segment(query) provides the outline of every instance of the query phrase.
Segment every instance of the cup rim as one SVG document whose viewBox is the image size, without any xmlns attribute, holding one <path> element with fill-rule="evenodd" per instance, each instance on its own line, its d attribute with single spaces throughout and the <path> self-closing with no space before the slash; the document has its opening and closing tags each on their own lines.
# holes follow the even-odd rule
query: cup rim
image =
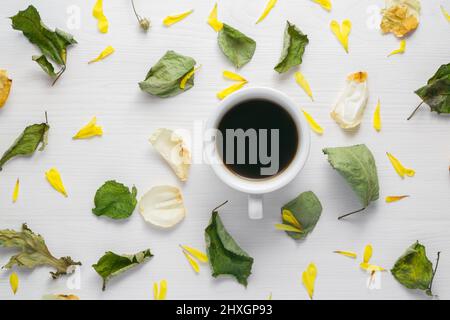
<svg viewBox="0 0 450 320">
<path fill-rule="evenodd" d="M 236 190 L 250 194 L 265 194 L 280 189 L 289 183 L 295 178 L 305 165 L 309 155 L 310 149 L 310 131 L 305 119 L 301 115 L 294 101 L 285 94 L 277 90 L 266 87 L 253 87 L 242 89 L 230 95 L 220 102 L 217 108 L 210 117 L 207 123 L 207 129 L 211 129 L 216 130 L 221 120 L 225 113 L 238 104 L 244 101 L 254 99 L 265 99 L 276 103 L 285 109 L 291 116 L 297 127 L 299 146 L 295 155 L 289 166 L 280 173 L 267 179 L 255 180 L 245 178 L 231 172 L 224 164 L 222 159 L 217 150 L 215 139 L 207 142 L 210 146 L 205 150 L 211 150 L 207 154 L 209 162 L 217 176 L 227 185 Z"/>
</svg>

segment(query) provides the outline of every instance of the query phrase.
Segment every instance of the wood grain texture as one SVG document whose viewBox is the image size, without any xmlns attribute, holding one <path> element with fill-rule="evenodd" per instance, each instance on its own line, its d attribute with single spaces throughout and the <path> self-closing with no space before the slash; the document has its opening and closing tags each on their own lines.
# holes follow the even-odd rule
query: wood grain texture
<svg viewBox="0 0 450 320">
<path fill-rule="evenodd" d="M 105 14 L 110 20 L 110 32 L 105 35 L 99 33 L 91 13 L 95 0 L 48 1 L 15 0 L 2 8 L 0 20 L 0 68 L 8 70 L 13 83 L 10 99 L 0 113 L 0 152 L 4 151 L 27 124 L 42 121 L 46 109 L 51 126 L 49 148 L 29 159 L 17 159 L 8 163 L 0 174 L 0 228 L 18 228 L 24 222 L 44 236 L 50 249 L 58 256 L 69 255 L 82 261 L 80 289 L 68 289 L 65 279 L 52 281 L 46 267 L 30 272 L 19 271 L 20 287 L 15 299 L 39 299 L 46 293 L 74 293 L 85 299 L 152 299 L 152 282 L 168 279 L 168 299 L 265 299 L 271 291 L 274 299 L 308 299 L 301 282 L 301 273 L 312 260 L 318 267 L 315 299 L 424 299 L 425 295 L 401 287 L 389 273 L 382 274 L 382 290 L 367 290 L 367 275 L 357 268 L 359 262 L 334 254 L 332 250 L 352 250 L 361 254 L 365 245 L 371 242 L 374 248 L 373 262 L 389 269 L 410 244 L 417 240 L 426 245 L 430 259 L 434 260 L 436 251 L 442 250 L 440 269 L 434 283 L 434 292 L 444 299 L 450 299 L 449 250 L 450 236 L 449 117 L 432 115 L 425 106 L 409 123 L 406 118 L 419 101 L 412 91 L 424 83 L 440 65 L 449 62 L 450 26 L 441 13 L 437 1 L 423 1 L 422 22 L 417 32 L 407 39 L 407 53 L 387 58 L 387 54 L 400 45 L 398 40 L 371 27 L 384 1 L 336 0 L 332 12 L 328 13 L 309 0 L 281 0 L 262 23 L 254 25 L 265 4 L 262 0 L 219 0 L 219 18 L 257 40 L 257 49 L 253 60 L 239 71 L 250 81 L 249 86 L 268 86 L 283 91 L 312 114 L 325 130 L 323 137 L 312 134 L 311 156 L 305 168 L 290 185 L 265 197 L 265 219 L 251 222 L 246 213 L 246 196 L 223 185 L 206 165 L 193 165 L 189 182 L 182 185 L 148 143 L 148 137 L 158 127 L 191 130 L 195 122 L 206 120 L 217 105 L 216 92 L 231 84 L 220 75 L 224 69 L 234 70 L 216 45 L 216 33 L 205 23 L 214 1 L 135 1 L 140 13 L 153 21 L 153 28 L 145 35 L 139 28 L 128 1 L 104 1 Z M 181 185 L 188 210 L 187 218 L 175 230 L 163 231 L 147 226 L 137 211 L 127 222 L 118 222 L 96 217 L 91 212 L 95 191 L 109 178 L 137 187 L 140 195 L 156 184 Z M 179 243 L 204 248 L 203 231 L 208 222 L 211 209 L 226 199 L 231 202 L 221 210 L 222 218 L 230 233 L 256 261 L 246 289 L 229 278 L 213 279 L 204 265 L 199 275 L 194 274 L 178 247 Z M 30 57 L 39 52 L 19 32 L 12 30 L 8 18 L 31 3 L 37 7 L 48 26 L 61 28 L 73 33 L 79 43 L 68 51 L 68 70 L 54 87 Z M 350 145 L 365 142 L 375 155 L 379 171 L 382 198 L 363 214 L 344 221 L 337 221 L 338 215 L 358 207 L 357 199 L 341 177 L 331 169 L 321 151 L 325 147 Z M 192 90 L 171 99 L 153 98 L 140 91 L 137 84 L 168 48 L 193 57 L 202 65 Z M 343 85 L 347 74 L 364 69 L 369 73 L 370 99 L 361 128 L 354 135 L 343 132 L 328 115 Z M 305 241 L 295 242 L 273 227 L 279 220 L 279 208 L 298 194 L 311 189 L 321 198 L 324 210 L 316 229 Z M 301 69 L 309 81 L 316 99 L 313 103 L 296 84 L 292 72 L 279 76 L 273 69 L 281 52 L 283 30 L 287 19 L 298 26 L 310 39 Z M 105 293 L 101 291 L 101 280 L 91 267 L 106 250 L 133 253 L 150 247 L 155 256 L 150 262 L 110 282 Z M 331 19 L 341 20 L 352 19 L 353 28 L 350 38 L 350 54 L 346 54 L 329 29 Z M 72 141 L 71 136 L 94 115 L 105 130 L 104 137 L 87 141 Z M 43 173 L 53 165 L 60 170 L 69 194 L 67 199 L 50 188 Z M 417 171 L 416 177 L 402 180 L 397 176 L 385 155 L 387 150 Z M 169 28 L 163 27 L 161 21 L 167 15 L 192 9 L 196 11 L 187 19 Z M 9 271 L 0 270 L 0 300 L 13 298 L 8 282 Z M 378 97 L 381 101 L 383 128 L 379 134 L 372 127 L 372 117 Z M 105 61 L 90 65 L 86 64 L 109 44 L 117 51 Z M 70 6 L 80 9 L 80 29 L 67 29 Z M 410 194 L 410 198 L 394 204 L 383 203 L 385 195 Z M 17 177 L 22 181 L 19 201 L 12 205 L 11 197 Z M 11 251 L 0 250 L 0 264 L 5 264 Z"/>
</svg>

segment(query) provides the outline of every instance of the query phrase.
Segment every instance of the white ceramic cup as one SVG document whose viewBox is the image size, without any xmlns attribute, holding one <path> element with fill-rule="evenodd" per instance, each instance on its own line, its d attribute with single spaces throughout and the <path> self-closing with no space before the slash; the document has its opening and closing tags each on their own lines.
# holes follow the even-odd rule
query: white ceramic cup
<svg viewBox="0 0 450 320">
<path fill-rule="evenodd" d="M 261 219 L 263 216 L 263 195 L 279 189 L 285 186 L 295 178 L 304 166 L 308 158 L 310 149 L 310 130 L 305 120 L 301 115 L 299 111 L 299 107 L 287 96 L 279 91 L 270 88 L 260 87 L 243 89 L 232 94 L 222 101 L 212 114 L 207 124 L 207 129 L 215 131 L 224 115 L 235 106 L 247 100 L 260 99 L 272 101 L 288 112 L 296 125 L 297 129 L 299 145 L 296 153 L 288 167 L 278 174 L 266 179 L 250 179 L 242 177 L 228 169 L 223 162 L 220 152 L 217 149 L 216 140 L 212 139 L 206 142 L 206 154 L 210 164 L 218 177 L 227 185 L 237 190 L 248 194 L 248 214 L 251 219 Z"/>
</svg>

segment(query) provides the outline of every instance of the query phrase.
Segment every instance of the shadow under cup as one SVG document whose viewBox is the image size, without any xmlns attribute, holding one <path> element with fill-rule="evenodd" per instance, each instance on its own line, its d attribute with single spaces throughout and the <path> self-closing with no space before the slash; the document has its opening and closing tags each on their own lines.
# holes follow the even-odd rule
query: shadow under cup
<svg viewBox="0 0 450 320">
<path fill-rule="evenodd" d="M 262 180 L 270 179 L 279 175 L 288 168 L 297 154 L 300 147 L 300 134 L 295 121 L 290 113 L 278 103 L 272 100 L 264 98 L 251 98 L 238 102 L 229 108 L 217 122 L 216 149 L 225 167 L 235 175 L 248 180 Z"/>
</svg>

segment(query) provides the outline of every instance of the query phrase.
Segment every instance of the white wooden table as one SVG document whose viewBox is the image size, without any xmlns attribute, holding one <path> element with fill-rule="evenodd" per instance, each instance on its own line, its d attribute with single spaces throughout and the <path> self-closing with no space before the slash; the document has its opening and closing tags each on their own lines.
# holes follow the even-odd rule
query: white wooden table
<svg viewBox="0 0 450 320">
<path fill-rule="evenodd" d="M 104 0 L 105 15 L 110 19 L 110 32 L 105 35 L 98 32 L 91 11 L 95 0 L 47 1 L 15 0 L 2 7 L 0 22 L 0 68 L 7 69 L 14 82 L 8 104 L 0 112 L 0 152 L 4 151 L 27 125 L 44 121 L 44 110 L 48 111 L 51 128 L 48 148 L 30 159 L 16 159 L 8 163 L 0 174 L 0 228 L 20 228 L 22 222 L 44 236 L 51 251 L 58 256 L 69 255 L 82 261 L 79 290 L 67 288 L 66 277 L 53 282 L 45 267 L 30 272 L 19 270 L 20 288 L 14 299 L 39 299 L 46 293 L 74 293 L 85 299 L 152 299 L 152 282 L 168 279 L 168 299 L 265 299 L 272 292 L 274 299 L 306 299 L 307 295 L 301 283 L 301 273 L 312 260 L 318 266 L 315 299 L 422 299 L 426 295 L 403 288 L 389 273 L 382 274 L 380 291 L 366 288 L 367 275 L 358 268 L 359 262 L 334 254 L 333 250 L 354 250 L 361 254 L 367 242 L 374 246 L 373 262 L 390 269 L 407 247 L 417 240 L 426 245 L 429 257 L 434 263 L 437 250 L 442 251 L 440 268 L 435 279 L 434 292 L 442 298 L 450 298 L 450 236 L 449 117 L 433 115 L 425 105 L 410 122 L 405 120 L 420 100 L 413 92 L 430 78 L 440 65 L 449 62 L 450 26 L 438 9 L 441 2 L 450 10 L 450 1 L 424 1 L 420 27 L 407 41 L 407 54 L 387 58 L 388 53 L 400 45 L 393 35 L 382 36 L 376 26 L 384 1 L 336 0 L 332 12 L 328 13 L 309 0 L 281 0 L 262 24 L 254 25 L 266 2 L 262 0 L 219 0 L 219 18 L 258 41 L 254 59 L 239 72 L 249 79 L 249 86 L 268 86 L 283 91 L 312 114 L 325 129 L 323 137 L 313 133 L 310 160 L 297 179 L 287 187 L 265 197 L 265 219 L 251 222 L 246 213 L 247 197 L 223 185 L 207 165 L 193 165 L 188 183 L 180 184 L 170 169 L 148 143 L 147 138 L 158 127 L 193 130 L 195 124 L 206 120 L 218 103 L 216 92 L 232 83 L 222 78 L 223 69 L 234 70 L 217 47 L 216 34 L 205 22 L 215 1 L 136 1 L 139 13 L 152 19 L 153 27 L 147 34 L 140 31 L 128 1 Z M 126 221 L 119 222 L 97 217 L 91 213 L 95 191 L 108 179 L 115 179 L 128 185 L 136 185 L 140 195 L 156 184 L 181 185 L 188 210 L 187 218 L 173 230 L 158 230 L 145 223 L 137 211 Z M 236 240 L 255 260 L 247 289 L 228 278 L 212 279 L 208 266 L 203 266 L 199 275 L 194 274 L 177 244 L 204 248 L 204 230 L 210 217 L 210 210 L 225 200 L 231 201 L 220 212 L 225 225 Z M 337 172 L 332 170 L 321 151 L 324 147 L 366 143 L 376 156 L 381 188 L 380 200 L 364 213 L 344 221 L 337 221 L 338 215 L 359 207 L 357 198 Z M 67 70 L 55 87 L 30 57 L 40 52 L 18 32 L 11 29 L 8 18 L 31 4 L 35 4 L 47 26 L 61 28 L 73 34 L 80 43 L 69 50 Z M 140 91 L 137 84 L 156 61 L 169 49 L 195 58 L 202 66 L 192 90 L 171 99 L 154 98 Z M 349 73 L 361 70 L 368 71 L 371 95 L 361 128 L 354 135 L 343 132 L 328 114 Z M 305 241 L 296 242 L 273 227 L 280 220 L 279 207 L 307 189 L 314 191 L 322 202 L 324 210 L 315 230 Z M 316 99 L 313 103 L 296 84 L 292 72 L 280 76 L 272 69 L 279 58 L 286 19 L 295 24 L 310 38 L 301 69 L 310 82 Z M 149 247 L 156 256 L 146 264 L 110 282 L 105 293 L 101 291 L 101 280 L 91 267 L 105 251 L 133 253 Z M 330 20 L 351 18 L 350 54 L 346 54 L 329 29 Z M 104 129 L 104 137 L 85 141 L 72 141 L 73 134 L 95 114 Z M 67 199 L 51 189 L 43 173 L 53 166 L 60 170 L 69 194 Z M 385 155 L 388 150 L 417 171 L 416 177 L 402 180 L 394 171 Z M 189 18 L 169 28 L 163 27 L 161 21 L 167 15 L 181 12 L 192 8 L 196 10 Z M 383 128 L 379 134 L 372 128 L 372 117 L 377 99 L 381 99 Z M 7 270 L 0 272 L 0 299 L 12 299 Z M 91 65 L 86 64 L 108 45 L 112 45 L 117 51 L 103 62 Z M 394 204 L 383 203 L 386 195 L 410 194 L 410 198 Z M 19 176 L 21 183 L 20 197 L 16 205 L 11 202 L 12 187 Z M 0 250 L 0 264 L 5 264 L 13 251 Z"/>
</svg>

